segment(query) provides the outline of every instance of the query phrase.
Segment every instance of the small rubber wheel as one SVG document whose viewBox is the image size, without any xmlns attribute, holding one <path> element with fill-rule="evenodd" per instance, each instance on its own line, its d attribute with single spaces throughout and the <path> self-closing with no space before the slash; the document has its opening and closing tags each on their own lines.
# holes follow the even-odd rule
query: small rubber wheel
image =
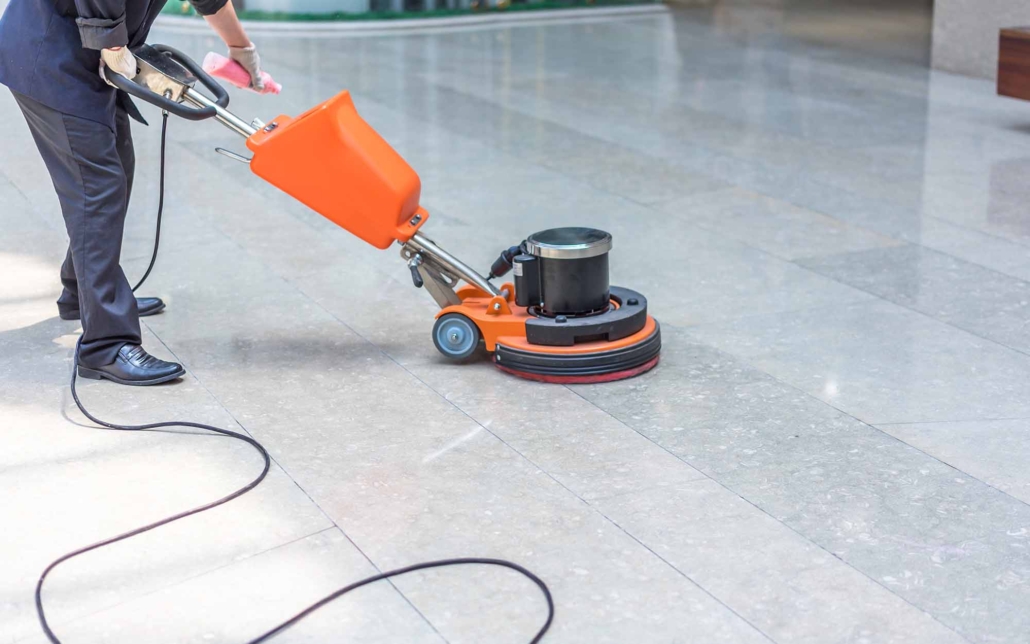
<svg viewBox="0 0 1030 644">
<path fill-rule="evenodd" d="M 466 316 L 458 313 L 449 313 L 437 319 L 433 329 L 433 340 L 436 347 L 444 356 L 451 360 L 462 361 L 473 355 L 478 348 L 481 337 L 480 331 L 474 322 Z"/>
</svg>

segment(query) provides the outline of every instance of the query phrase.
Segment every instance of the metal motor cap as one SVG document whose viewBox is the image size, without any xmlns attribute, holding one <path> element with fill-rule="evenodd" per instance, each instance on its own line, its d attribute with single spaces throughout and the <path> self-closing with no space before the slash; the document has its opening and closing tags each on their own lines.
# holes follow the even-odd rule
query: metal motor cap
<svg viewBox="0 0 1030 644">
<path fill-rule="evenodd" d="M 525 241 L 525 247 L 528 253 L 541 258 L 562 260 L 571 259 L 584 259 L 604 255 L 612 249 L 612 237 L 609 233 L 597 229 L 582 227 L 564 227 L 547 230 L 531 234 Z"/>
</svg>

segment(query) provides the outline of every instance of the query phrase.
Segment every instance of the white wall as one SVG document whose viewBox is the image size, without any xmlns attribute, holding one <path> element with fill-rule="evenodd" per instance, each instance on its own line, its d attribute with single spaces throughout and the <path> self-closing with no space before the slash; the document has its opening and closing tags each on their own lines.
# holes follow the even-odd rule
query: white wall
<svg viewBox="0 0 1030 644">
<path fill-rule="evenodd" d="M 996 77 L 998 52 L 998 31 L 1003 27 L 1030 26 L 1030 0 L 935 0 L 932 63 L 935 68 L 967 75 L 992 79 Z"/>
</svg>

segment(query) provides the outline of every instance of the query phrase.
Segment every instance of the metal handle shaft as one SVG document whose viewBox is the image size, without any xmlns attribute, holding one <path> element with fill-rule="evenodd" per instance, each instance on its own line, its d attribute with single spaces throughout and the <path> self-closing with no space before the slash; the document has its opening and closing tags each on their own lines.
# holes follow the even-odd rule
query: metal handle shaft
<svg viewBox="0 0 1030 644">
<path fill-rule="evenodd" d="M 258 131 L 255 127 L 245 121 L 226 109 L 220 106 L 212 100 L 193 88 L 187 88 L 183 94 L 183 99 L 188 102 L 201 108 L 210 107 L 215 109 L 215 119 L 247 139 Z"/>
<path fill-rule="evenodd" d="M 499 290 L 473 269 L 437 245 L 431 240 L 416 232 L 407 243 L 421 253 L 430 257 L 435 261 L 443 266 L 468 283 L 491 295 L 501 295 Z"/>
</svg>

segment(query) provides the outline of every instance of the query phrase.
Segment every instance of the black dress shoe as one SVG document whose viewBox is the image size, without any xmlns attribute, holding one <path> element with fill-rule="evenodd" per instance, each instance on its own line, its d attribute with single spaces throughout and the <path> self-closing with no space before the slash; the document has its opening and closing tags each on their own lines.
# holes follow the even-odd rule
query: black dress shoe
<svg viewBox="0 0 1030 644">
<path fill-rule="evenodd" d="M 119 350 L 114 363 L 98 368 L 90 368 L 79 364 L 77 373 L 80 377 L 97 380 L 106 379 L 124 385 L 144 386 L 162 383 L 181 377 L 185 372 L 184 368 L 179 364 L 165 361 L 149 355 L 140 345 L 125 344 Z"/>
<path fill-rule="evenodd" d="M 152 297 L 143 297 L 141 298 L 136 298 L 139 317 L 144 317 L 154 315 L 162 311 L 166 305 L 160 298 Z M 69 311 L 59 311 L 60 318 L 64 320 L 80 320 L 80 311 L 76 309 Z"/>
</svg>

